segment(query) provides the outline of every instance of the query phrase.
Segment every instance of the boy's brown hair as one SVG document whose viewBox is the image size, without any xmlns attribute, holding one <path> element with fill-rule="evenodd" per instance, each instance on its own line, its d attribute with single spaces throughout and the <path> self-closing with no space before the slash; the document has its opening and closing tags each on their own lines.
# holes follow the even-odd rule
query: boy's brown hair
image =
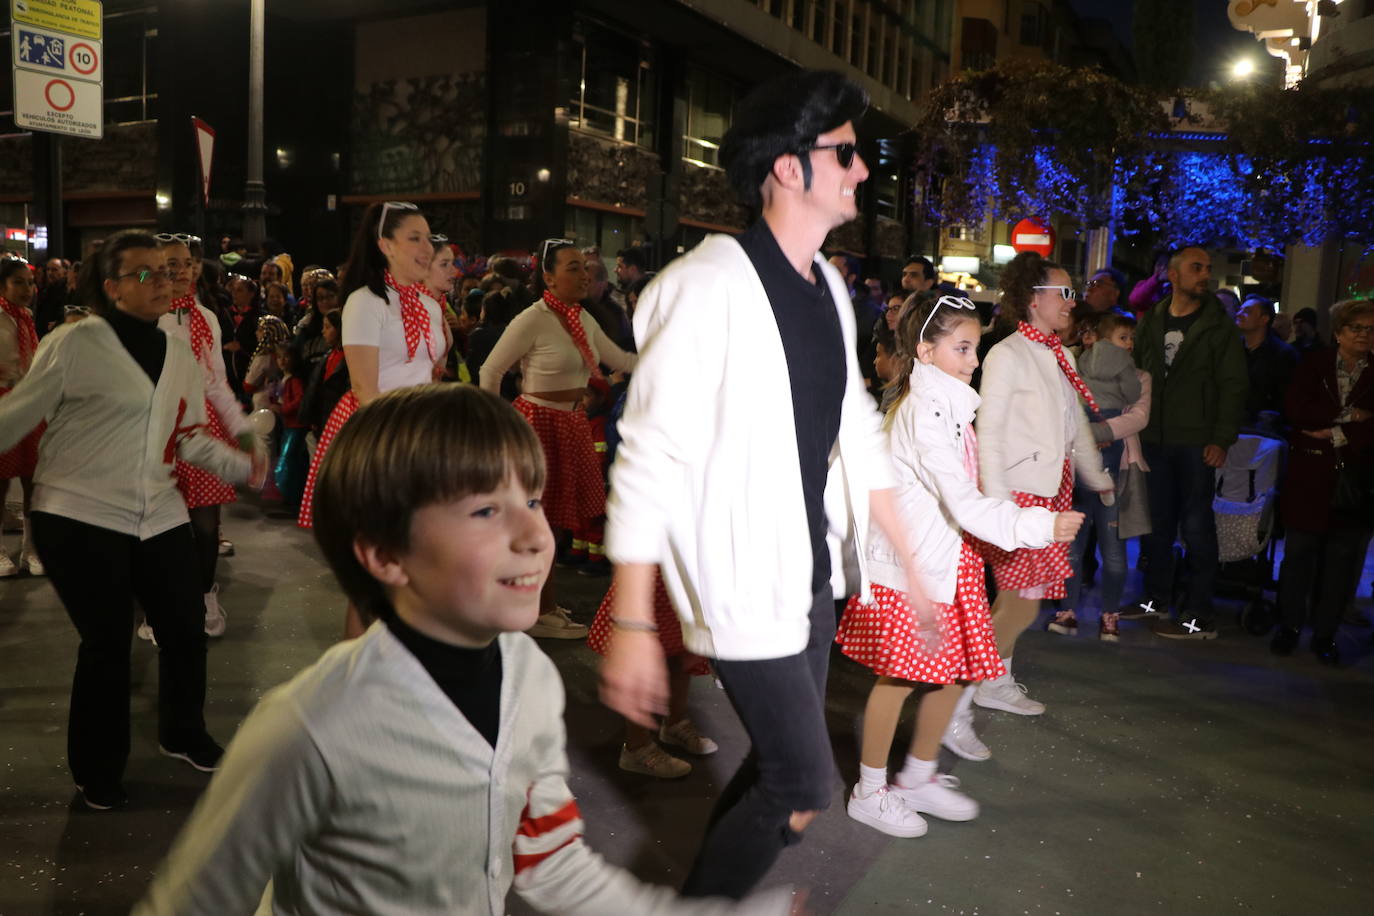
<svg viewBox="0 0 1374 916">
<path fill-rule="evenodd" d="M 1134 330 L 1137 325 L 1137 320 L 1132 314 L 1116 309 L 1112 309 L 1102 313 L 1099 317 L 1095 330 L 1100 337 L 1105 338 L 1110 336 L 1122 327 L 1128 327 Z"/>
<path fill-rule="evenodd" d="M 329 447 L 319 469 L 313 497 L 314 535 L 341 586 L 365 617 L 389 617 L 394 613 L 384 587 L 366 571 L 354 554 L 355 540 L 398 554 L 409 551 L 412 515 L 423 507 L 497 489 L 511 474 L 531 494 L 544 487 L 545 467 L 541 446 L 530 424 L 502 399 L 473 385 L 431 384 L 391 391 L 358 410 L 341 428 Z"/>
</svg>

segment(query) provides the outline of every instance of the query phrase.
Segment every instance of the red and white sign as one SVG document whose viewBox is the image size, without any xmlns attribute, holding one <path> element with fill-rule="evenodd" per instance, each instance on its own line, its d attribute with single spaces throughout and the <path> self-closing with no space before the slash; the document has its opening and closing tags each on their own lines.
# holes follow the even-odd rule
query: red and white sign
<svg viewBox="0 0 1374 916">
<path fill-rule="evenodd" d="M 208 206 L 213 150 L 215 138 L 215 130 L 205 122 L 197 117 L 192 118 L 197 147 L 204 203 Z"/>
<path fill-rule="evenodd" d="M 103 120 L 102 89 L 101 84 L 63 77 L 51 77 L 29 70 L 14 70 L 16 108 L 14 115 L 16 126 L 80 137 L 99 138 L 103 135 Z"/>
<path fill-rule="evenodd" d="M 1052 254 L 1055 245 L 1056 235 L 1052 227 L 1036 219 L 1024 219 L 1016 224 L 1011 233 L 1011 245 L 1018 252 L 1035 252 L 1047 258 Z"/>
</svg>

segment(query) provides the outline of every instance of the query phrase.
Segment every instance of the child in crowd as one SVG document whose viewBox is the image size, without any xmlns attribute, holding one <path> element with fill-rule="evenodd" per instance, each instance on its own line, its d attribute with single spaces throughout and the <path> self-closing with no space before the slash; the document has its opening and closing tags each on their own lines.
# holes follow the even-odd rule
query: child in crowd
<svg viewBox="0 0 1374 916">
<path fill-rule="evenodd" d="M 260 316 L 256 333 L 257 345 L 243 382 L 244 391 L 251 396 L 253 409 L 271 409 L 274 401 L 278 400 L 281 372 L 276 360 L 276 348 L 290 341 L 289 329 L 281 318 L 271 314 Z"/>
<path fill-rule="evenodd" d="M 306 671 L 265 697 L 243 725 L 136 914 L 241 914 L 269 904 L 272 913 L 502 914 L 510 887 L 538 911 L 573 915 L 788 913 L 791 894 L 779 889 L 738 904 L 717 899 L 677 900 L 669 889 L 647 886 L 601 859 L 583 844 L 581 813 L 568 788 L 561 679 L 553 664 L 523 632 L 538 616 L 540 586 L 549 573 L 555 544 L 539 500 L 545 473 L 539 442 L 527 421 L 496 396 L 468 385 L 427 385 L 392 391 L 361 407 L 333 440 L 316 476 L 315 536 L 340 583 L 360 608 L 379 619 L 361 637 L 338 644 Z"/>
<path fill-rule="evenodd" d="M 333 309 L 322 314 L 322 327 L 321 336 L 327 346 L 324 356 L 316 361 L 307 384 L 298 417 L 309 429 L 306 439 L 308 453 L 313 457 L 315 444 L 335 406 L 342 397 L 351 387 L 349 372 L 341 342 L 342 309 Z"/>
<path fill-rule="evenodd" d="M 899 375 L 896 336 L 894 330 L 885 323 L 878 323 L 873 330 L 874 355 L 873 362 L 875 373 L 882 384 L 882 392 L 880 407 L 885 415 L 896 401 L 898 396 L 898 388 L 890 383 Z M 893 313 L 894 307 L 889 305 L 888 314 Z"/>
<path fill-rule="evenodd" d="M 984 564 L 968 535 L 1011 549 L 1071 541 L 1083 519 L 1077 512 L 1054 513 L 1042 507 L 1019 508 L 1013 501 L 982 496 L 978 482 L 978 451 L 972 422 L 981 399 L 970 386 L 981 329 L 974 305 L 967 299 L 922 292 L 904 312 L 897 329 L 903 352 L 916 357 L 898 366 L 898 400 L 885 419 L 898 478 L 897 501 L 922 573 L 921 589 L 936 605 L 939 621 L 918 621 L 906 598 L 909 587 L 901 559 L 874 525 L 867 550 L 874 599 L 872 605 L 851 597 L 835 637 L 845 655 L 872 669 L 879 677 L 870 694 L 863 719 L 860 776 L 846 809 L 851 817 L 889 835 L 916 838 L 928 830 L 922 812 L 957 822 L 976 818 L 979 804 L 956 789 L 958 780 L 937 774 L 937 755 L 942 741 L 959 756 L 976 761 L 991 755 L 973 733 L 968 684 L 1002 675 L 984 582 Z M 890 785 L 887 765 L 902 706 L 914 689 L 920 691 L 914 736 L 902 768 Z"/>
<path fill-rule="evenodd" d="M 285 504 L 293 513 L 297 512 L 308 467 L 308 457 L 304 440 L 309 428 L 300 416 L 300 409 L 304 394 L 304 382 L 297 374 L 300 361 L 299 354 L 289 346 L 279 345 L 276 350 L 276 361 L 282 373 L 279 398 L 276 405 L 283 427 L 279 458 L 275 467 L 276 484 Z"/>
<path fill-rule="evenodd" d="M 1097 315 L 1083 333 L 1084 351 L 1078 362 L 1079 373 L 1096 400 L 1101 419 L 1090 423 L 1094 438 L 1103 452 L 1105 468 L 1120 488 L 1121 472 L 1134 468 L 1138 489 L 1131 493 L 1122 492 L 1116 504 L 1105 506 L 1090 489 L 1075 487 L 1074 508 L 1085 513 L 1087 519 L 1069 555 L 1075 574 L 1066 584 L 1066 596 L 1061 609 L 1049 623 L 1049 630 L 1068 636 L 1077 632 L 1076 609 L 1080 606 L 1082 586 L 1081 569 L 1090 535 L 1095 531 L 1097 547 L 1101 554 L 1101 609 L 1099 639 L 1109 642 L 1119 642 L 1119 607 L 1127 573 L 1126 542 L 1121 530 L 1122 513 L 1137 510 L 1147 519 L 1148 515 L 1144 476 L 1147 470 L 1138 436 L 1150 418 L 1150 373 L 1137 368 L 1132 357 L 1136 319 L 1128 313 L 1114 309 Z M 1143 533 L 1137 529 L 1126 536 Z"/>
</svg>

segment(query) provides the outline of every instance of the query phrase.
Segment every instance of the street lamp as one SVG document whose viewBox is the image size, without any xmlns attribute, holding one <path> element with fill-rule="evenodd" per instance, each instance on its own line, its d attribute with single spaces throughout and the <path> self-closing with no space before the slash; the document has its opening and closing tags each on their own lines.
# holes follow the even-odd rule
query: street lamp
<svg viewBox="0 0 1374 916">
<path fill-rule="evenodd" d="M 1249 58 L 1242 58 L 1233 63 L 1232 72 L 1233 77 L 1239 80 L 1243 80 L 1247 79 L 1254 73 L 1255 67 L 1253 59 Z"/>
</svg>

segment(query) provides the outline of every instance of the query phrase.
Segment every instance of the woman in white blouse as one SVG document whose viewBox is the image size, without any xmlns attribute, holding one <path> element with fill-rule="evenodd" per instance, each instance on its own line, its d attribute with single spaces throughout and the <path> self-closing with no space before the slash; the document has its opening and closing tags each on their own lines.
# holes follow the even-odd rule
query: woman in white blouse
<svg viewBox="0 0 1374 916">
<path fill-rule="evenodd" d="M 544 449 L 547 471 L 543 502 L 548 521 L 558 534 L 575 538 L 605 514 L 605 489 L 603 472 L 585 413 L 579 406 L 591 376 L 601 377 L 600 363 L 623 373 L 633 370 L 637 357 L 622 350 L 606 336 L 595 319 L 580 306 L 589 288 L 585 257 L 570 240 L 552 239 L 545 242 L 540 257 L 544 290 L 540 299 L 512 320 L 480 369 L 480 386 L 499 395 L 502 376 L 518 361 L 523 375 L 523 392 L 513 404 L 533 426 Z M 533 636 L 570 639 L 585 637 L 588 627 L 571 622 L 566 610 L 556 605 L 551 578 L 545 584 L 538 623 L 529 631 Z"/>
</svg>

